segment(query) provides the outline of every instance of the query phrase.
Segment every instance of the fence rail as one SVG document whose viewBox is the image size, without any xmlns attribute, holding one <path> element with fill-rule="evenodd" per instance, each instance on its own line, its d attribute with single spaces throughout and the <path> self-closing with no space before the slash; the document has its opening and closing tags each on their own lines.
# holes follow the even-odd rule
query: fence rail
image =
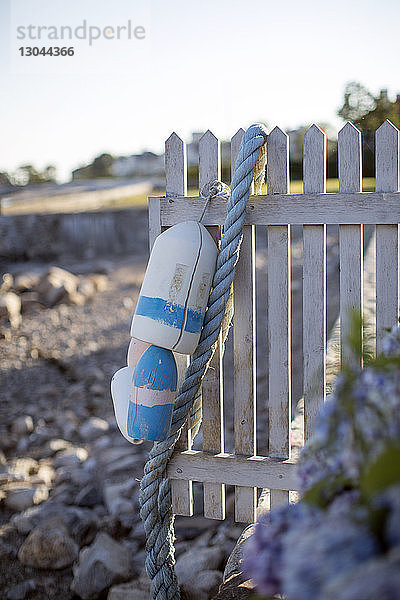
<svg viewBox="0 0 400 600">
<path fill-rule="evenodd" d="M 189 515 L 193 513 L 192 481 L 202 481 L 204 490 L 204 515 L 216 519 L 225 519 L 225 485 L 235 485 L 235 519 L 240 522 L 253 522 L 257 505 L 257 488 L 270 489 L 271 507 L 288 502 L 290 490 L 296 490 L 295 463 L 291 458 L 291 389 L 290 338 L 291 332 L 290 225 L 303 225 L 303 285 L 304 427 L 306 441 L 311 436 L 315 417 L 326 396 L 326 224 L 339 224 L 340 271 L 340 335 L 342 360 L 354 360 L 346 341 L 350 330 L 350 312 L 354 309 L 363 312 L 363 224 L 376 225 L 376 345 L 379 352 L 384 331 L 397 321 L 399 308 L 398 224 L 400 220 L 399 164 L 399 131 L 388 120 L 376 131 L 376 192 L 362 192 L 361 133 L 350 122 L 345 125 L 338 135 L 339 169 L 339 193 L 326 193 L 326 134 L 314 124 L 305 135 L 303 164 L 304 194 L 289 194 L 289 147 L 287 134 L 277 127 L 268 135 L 267 194 L 250 196 L 239 261 L 233 288 L 234 315 L 233 330 L 233 371 L 225 375 L 233 378 L 234 453 L 224 453 L 223 365 L 220 345 L 202 385 L 203 425 L 202 451 L 193 451 L 190 429 L 185 429 L 168 468 L 172 483 L 173 507 L 176 514 Z M 269 373 L 268 414 L 269 456 L 256 456 L 256 404 L 255 225 L 267 226 L 268 233 L 268 322 L 260 325 L 268 328 L 268 365 Z M 204 207 L 202 197 L 187 197 L 186 147 L 174 132 L 166 142 L 166 197 L 149 198 L 150 245 L 162 229 L 182 221 L 199 219 Z M 208 181 L 221 177 L 220 143 L 209 130 L 199 141 L 199 188 Z M 226 216 L 226 201 L 216 197 L 209 203 L 203 221 L 217 242 Z M 239 130 L 231 140 L 232 166 L 237 155 L 244 130 Z M 178 356 L 180 377 L 187 364 L 186 357 Z"/>
</svg>

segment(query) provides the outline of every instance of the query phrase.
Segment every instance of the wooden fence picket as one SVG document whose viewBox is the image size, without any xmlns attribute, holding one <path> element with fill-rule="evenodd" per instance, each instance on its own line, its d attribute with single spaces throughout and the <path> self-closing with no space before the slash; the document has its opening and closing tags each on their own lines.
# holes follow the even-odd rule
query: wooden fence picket
<svg viewBox="0 0 400 600">
<path fill-rule="evenodd" d="M 243 229 L 243 236 L 238 263 L 236 267 L 233 289 L 234 305 L 234 319 L 233 323 L 234 345 L 234 446 L 236 455 L 254 455 L 256 451 L 255 445 L 256 437 L 255 370 L 256 366 L 255 359 L 255 229 L 253 225 L 245 225 Z M 235 486 L 235 521 L 240 522 L 250 522 L 254 520 L 256 507 L 256 487 Z M 241 128 L 231 140 L 231 163 L 232 177 L 236 159 L 244 132 Z"/>
<path fill-rule="evenodd" d="M 202 384 L 203 422 L 203 451 L 214 453 L 222 452 L 224 448 L 223 409 L 223 376 L 221 344 L 220 340 Z M 208 130 L 199 141 L 199 188 L 216 179 L 221 179 L 220 141 Z M 209 518 L 220 519 L 225 519 L 225 485 L 212 483 L 204 481 L 204 515 Z M 209 230 L 218 245 L 219 239 L 219 227 L 213 227 Z"/>
<path fill-rule="evenodd" d="M 382 342 L 385 332 L 389 328 L 397 321 L 399 312 L 399 229 L 398 224 L 376 225 L 376 349 L 378 353 L 382 351 Z M 376 192 L 390 192 L 399 190 L 399 130 L 387 119 L 376 132 Z"/>
<path fill-rule="evenodd" d="M 304 367 L 304 430 L 305 442 L 310 438 L 315 417 L 325 397 L 326 363 L 326 225 L 305 225 L 303 227 L 303 345 Z M 326 193 L 326 135 L 318 126 L 312 125 L 305 135 L 304 142 L 303 169 L 304 194 L 319 193 Z"/>
<path fill-rule="evenodd" d="M 354 364 L 360 361 L 354 355 L 349 345 L 348 340 L 353 324 L 353 315 L 357 313 L 362 316 L 363 284 L 363 225 L 358 225 L 341 224 L 339 229 L 340 277 L 340 329 L 341 359 L 342 363 Z M 338 132 L 338 157 L 339 191 L 344 193 L 361 192 L 362 188 L 361 133 L 354 125 L 349 122 Z M 362 343 L 362 328 L 359 332 L 359 342 Z"/>
<path fill-rule="evenodd" d="M 177 134 L 173 133 L 166 142 L 165 147 L 165 164 L 166 186 L 166 195 L 171 197 L 178 196 L 186 196 L 187 192 L 187 170 L 186 145 Z M 180 515 L 191 516 L 193 513 L 193 499 L 192 482 L 175 479 L 172 479 L 171 484 L 172 501 L 174 513 Z M 186 450 L 191 448 L 191 436 L 187 426 L 185 426 L 175 448 L 182 450 Z M 188 363 L 188 357 L 184 355 L 175 354 L 178 371 L 178 382 L 182 382 Z"/>
<path fill-rule="evenodd" d="M 290 304 L 290 227 L 286 225 L 269 225 L 268 230 L 268 345 L 269 367 L 269 452 L 270 457 L 290 458 L 291 389 L 291 328 L 290 319 L 291 315 Z M 267 138 L 267 194 L 281 193 L 286 195 L 289 191 L 289 139 L 287 134 L 276 126 Z M 289 498 L 288 492 L 279 490 L 271 489 L 271 507 L 287 502 Z"/>
</svg>

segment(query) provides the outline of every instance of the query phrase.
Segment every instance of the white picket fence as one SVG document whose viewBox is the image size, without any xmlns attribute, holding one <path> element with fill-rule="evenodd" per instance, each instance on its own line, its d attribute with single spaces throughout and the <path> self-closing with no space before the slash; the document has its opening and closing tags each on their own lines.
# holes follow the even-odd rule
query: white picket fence
<svg viewBox="0 0 400 600">
<path fill-rule="evenodd" d="M 315 416 L 325 399 L 326 361 L 326 224 L 339 224 L 340 270 L 340 331 L 342 360 L 353 360 L 345 342 L 349 330 L 351 309 L 362 311 L 363 285 L 363 224 L 376 224 L 376 347 L 380 350 L 384 331 L 398 321 L 399 299 L 398 223 L 400 218 L 399 166 L 399 132 L 388 120 L 376 131 L 376 192 L 362 192 L 361 151 L 361 132 L 348 122 L 338 135 L 339 166 L 339 193 L 326 193 L 326 134 L 313 124 L 304 137 L 304 194 L 289 194 L 289 147 L 287 134 L 276 126 L 267 139 L 267 195 L 250 196 L 244 235 L 234 283 L 234 303 L 235 311 L 233 331 L 234 371 L 225 375 L 233 378 L 234 398 L 234 453 L 224 453 L 223 435 L 224 423 L 222 389 L 223 376 L 221 352 L 217 350 L 202 386 L 203 412 L 203 438 L 201 451 L 191 451 L 190 431 L 185 430 L 168 468 L 172 484 L 174 513 L 190 516 L 193 512 L 192 481 L 202 482 L 204 490 L 204 516 L 216 519 L 225 519 L 225 485 L 235 485 L 235 519 L 240 522 L 254 522 L 258 489 L 270 489 L 271 507 L 288 501 L 290 490 L 296 490 L 295 463 L 290 457 L 291 389 L 290 225 L 303 224 L 303 334 L 304 372 L 304 431 L 306 440 L 311 436 Z M 256 456 L 255 351 L 255 225 L 268 225 L 268 340 L 269 368 L 269 456 Z M 185 144 L 174 132 L 166 142 L 166 197 L 149 198 L 150 246 L 163 228 L 185 220 L 199 219 L 205 204 L 201 197 L 187 197 L 187 172 Z M 199 141 L 199 188 L 211 180 L 220 179 L 220 143 L 209 130 Z M 217 197 L 210 202 L 203 220 L 216 239 L 226 214 L 226 202 Z M 244 130 L 239 130 L 230 141 L 233 166 Z M 186 365 L 186 357 L 179 356 L 178 366 L 181 377 Z"/>
</svg>

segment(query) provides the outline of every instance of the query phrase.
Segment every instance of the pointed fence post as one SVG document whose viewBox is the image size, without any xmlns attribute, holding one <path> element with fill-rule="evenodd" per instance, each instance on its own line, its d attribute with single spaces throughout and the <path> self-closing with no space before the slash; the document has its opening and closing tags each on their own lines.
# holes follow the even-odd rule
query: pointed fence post
<svg viewBox="0 0 400 600">
<path fill-rule="evenodd" d="M 382 352 L 382 342 L 386 331 L 398 322 L 399 314 L 399 228 L 397 223 L 392 225 L 376 225 L 376 353 Z M 399 130 L 387 119 L 376 132 L 376 192 L 390 192 L 399 190 Z"/>
<path fill-rule="evenodd" d="M 254 455 L 256 451 L 256 398 L 255 371 L 256 367 L 255 354 L 255 226 L 245 225 L 243 229 L 243 238 L 241 246 L 239 260 L 236 266 L 235 277 L 233 286 L 234 304 L 233 338 L 234 348 L 234 446 L 236 455 Z M 235 486 L 235 522 L 251 522 L 255 521 L 256 499 L 256 488 L 250 487 Z M 240 128 L 231 141 L 231 171 L 233 176 L 235 162 L 244 132 Z"/>
<path fill-rule="evenodd" d="M 176 133 L 172 133 L 165 144 L 166 196 L 185 196 L 187 193 L 187 169 L 186 146 L 182 139 Z M 172 479 L 171 484 L 172 503 L 174 513 L 179 515 L 190 516 L 193 514 L 193 499 L 192 482 Z M 187 426 L 184 426 L 181 436 L 176 445 L 176 449 L 186 450 L 191 448 L 191 436 Z M 188 363 L 188 357 L 184 355 L 175 354 L 178 371 L 178 385 L 183 379 Z"/>
<path fill-rule="evenodd" d="M 291 389 L 291 329 L 290 320 L 291 316 L 290 297 L 290 227 L 286 225 L 269 225 L 268 230 L 268 346 L 269 368 L 269 453 L 271 457 L 290 458 Z M 286 195 L 289 191 L 289 139 L 287 134 L 276 126 L 267 138 L 267 188 L 268 194 L 280 193 Z M 271 508 L 283 503 L 287 503 L 289 499 L 288 491 L 271 490 Z"/>
<path fill-rule="evenodd" d="M 350 225 L 344 224 L 339 226 L 340 278 L 340 326 L 341 362 L 349 364 L 359 364 L 359 358 L 355 357 L 348 343 L 348 339 L 353 325 L 352 321 L 353 315 L 357 312 L 362 318 L 363 300 L 363 225 Z M 338 154 L 339 192 L 348 193 L 362 191 L 361 132 L 349 121 L 338 133 Z M 359 344 L 362 345 L 362 329 L 359 329 Z"/>
<path fill-rule="evenodd" d="M 326 345 L 326 225 L 303 225 L 303 349 L 304 371 L 304 433 L 306 441 L 310 438 L 315 417 L 325 399 Z M 326 193 L 326 135 L 315 123 L 307 131 L 304 138 L 303 172 L 304 194 L 319 193 Z"/>
<path fill-rule="evenodd" d="M 202 384 L 203 422 L 203 451 L 217 453 L 223 452 L 224 448 L 223 413 L 223 377 L 221 339 L 220 335 L 220 340 Z M 221 175 L 220 142 L 209 129 L 199 141 L 199 188 L 213 180 L 220 179 Z M 205 482 L 203 486 L 204 492 L 204 516 L 221 520 L 225 518 L 225 485 Z M 218 246 L 219 236 L 219 226 L 208 228 Z"/>
</svg>

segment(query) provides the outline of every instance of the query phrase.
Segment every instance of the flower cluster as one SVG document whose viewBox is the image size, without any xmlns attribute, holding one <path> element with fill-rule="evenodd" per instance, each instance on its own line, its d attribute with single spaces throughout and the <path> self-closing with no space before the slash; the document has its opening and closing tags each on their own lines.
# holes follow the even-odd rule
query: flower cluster
<svg viewBox="0 0 400 600">
<path fill-rule="evenodd" d="M 337 378 L 333 393 L 320 412 L 313 437 L 303 450 L 299 462 L 298 474 L 302 497 L 299 503 L 275 509 L 260 518 L 245 549 L 244 570 L 253 581 L 258 593 L 270 598 L 279 593 L 292 600 L 400 600 L 400 329 L 396 326 L 384 340 L 383 355 L 373 360 L 363 369 L 346 369 Z"/>
</svg>

